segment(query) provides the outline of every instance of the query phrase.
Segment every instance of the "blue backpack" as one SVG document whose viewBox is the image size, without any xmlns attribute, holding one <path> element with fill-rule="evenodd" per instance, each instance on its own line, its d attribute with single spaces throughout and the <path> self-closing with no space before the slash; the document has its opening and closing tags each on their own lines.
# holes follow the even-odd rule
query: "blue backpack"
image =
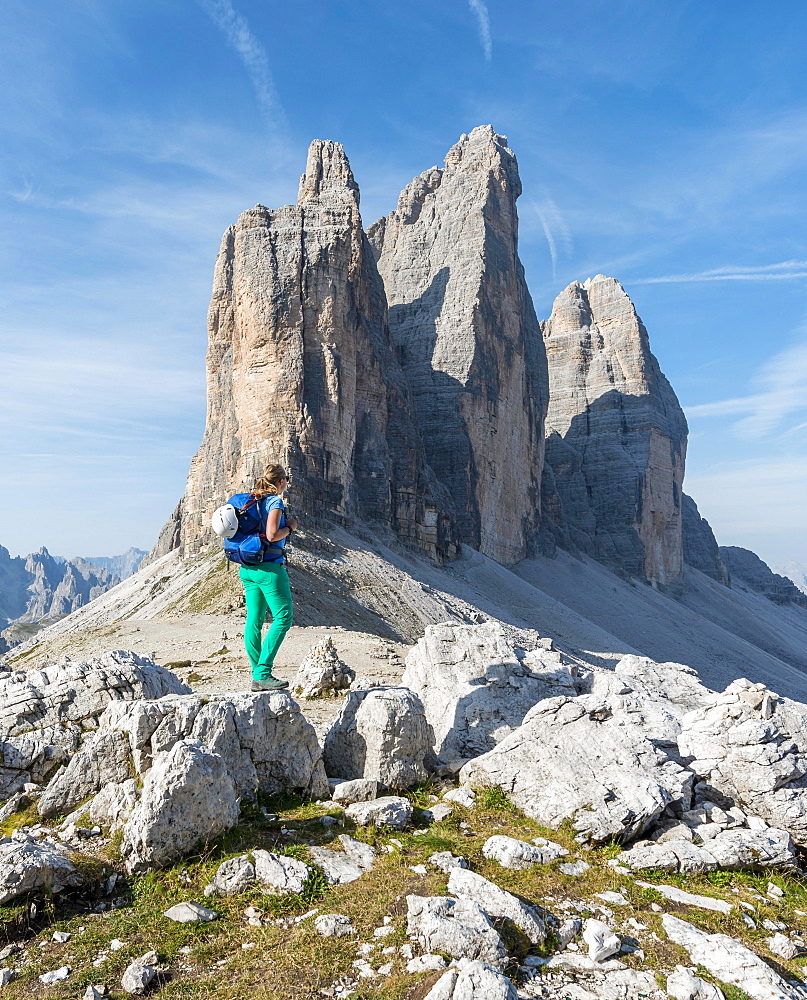
<svg viewBox="0 0 807 1000">
<path fill-rule="evenodd" d="M 252 494 L 245 493 L 232 496 L 227 503 L 234 508 L 238 523 L 238 529 L 232 537 L 224 539 L 224 556 L 233 563 L 251 565 L 262 563 L 266 557 L 272 560 L 285 555 L 283 547 L 270 545 L 266 538 L 262 510 L 261 500 Z"/>
</svg>

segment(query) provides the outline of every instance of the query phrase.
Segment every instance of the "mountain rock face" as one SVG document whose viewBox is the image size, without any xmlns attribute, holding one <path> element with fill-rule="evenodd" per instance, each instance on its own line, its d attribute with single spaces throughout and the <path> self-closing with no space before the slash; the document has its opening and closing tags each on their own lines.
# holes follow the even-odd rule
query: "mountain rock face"
<svg viewBox="0 0 807 1000">
<path fill-rule="evenodd" d="M 352 516 L 391 527 L 415 546 L 438 558 L 452 557 L 456 549 L 451 518 L 452 503 L 427 467 L 409 393 L 390 343 L 384 292 L 359 214 L 359 193 L 342 146 L 317 140 L 311 146 L 296 205 L 272 210 L 259 205 L 243 214 L 224 236 L 216 265 L 209 321 L 207 426 L 201 448 L 192 461 L 185 495 L 151 555 L 159 555 L 179 544 L 184 552 L 200 551 L 215 541 L 209 529 L 211 513 L 229 494 L 249 487 L 267 462 L 281 462 L 293 472 L 293 502 L 296 512 L 340 520 Z"/>
<path fill-rule="evenodd" d="M 11 557 L 7 550 L 0 545 L 0 628 L 13 621 L 28 623 L 51 617 L 68 614 L 105 592 L 120 581 L 120 577 L 81 558 L 66 560 L 52 556 L 45 547 L 25 557 Z"/>
<path fill-rule="evenodd" d="M 730 588 L 730 574 L 721 556 L 719 547 L 708 521 L 701 517 L 695 502 L 689 495 L 682 494 L 682 532 L 684 561 L 724 585 Z"/>
<path fill-rule="evenodd" d="M 546 463 L 553 473 L 555 496 L 548 497 L 548 516 L 553 520 L 556 539 L 595 557 L 620 572 L 661 585 L 674 584 L 682 575 L 682 493 L 687 427 L 682 408 L 650 349 L 647 332 L 625 291 L 616 280 L 600 275 L 581 284 L 575 281 L 560 294 L 543 329 L 549 372 L 550 398 L 546 421 Z"/>
<path fill-rule="evenodd" d="M 547 374 L 539 327 L 518 256 L 516 200 L 521 192 L 517 162 L 505 139 L 488 126 L 481 126 L 464 136 L 447 153 L 444 169 L 434 167 L 414 179 L 401 193 L 396 210 L 369 229 L 368 235 L 375 249 L 389 307 L 389 325 L 398 358 L 412 388 L 427 460 L 454 499 L 461 539 L 499 562 L 510 564 L 527 555 L 540 520 L 540 483 L 544 449 L 543 419 L 547 401 Z"/>
<path fill-rule="evenodd" d="M 84 561 L 93 566 L 99 567 L 118 577 L 122 580 L 127 578 L 136 572 L 147 552 L 131 546 L 124 554 L 110 557 L 98 556 L 82 557 Z"/>
<path fill-rule="evenodd" d="M 751 589 L 762 594 L 775 603 L 780 604 L 795 604 L 807 608 L 807 596 L 788 578 L 772 572 L 768 565 L 753 552 L 744 548 L 735 546 L 721 546 L 719 552 L 731 575 Z"/>
</svg>

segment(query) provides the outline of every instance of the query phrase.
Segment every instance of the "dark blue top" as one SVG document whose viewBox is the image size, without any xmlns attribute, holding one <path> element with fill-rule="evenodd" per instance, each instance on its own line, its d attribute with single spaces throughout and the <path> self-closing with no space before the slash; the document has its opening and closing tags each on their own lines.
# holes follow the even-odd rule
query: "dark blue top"
<svg viewBox="0 0 807 1000">
<path fill-rule="evenodd" d="M 281 516 L 279 526 L 281 528 L 286 527 L 285 507 L 282 497 L 278 496 L 268 495 L 261 501 L 264 523 L 264 531 L 268 527 L 267 523 L 268 515 L 271 510 L 279 508 L 281 511 Z M 285 562 L 285 556 L 269 555 L 264 554 L 264 561 L 279 563 Z M 286 541 L 288 536 L 276 541 L 267 541 L 271 547 L 285 549 Z"/>
</svg>

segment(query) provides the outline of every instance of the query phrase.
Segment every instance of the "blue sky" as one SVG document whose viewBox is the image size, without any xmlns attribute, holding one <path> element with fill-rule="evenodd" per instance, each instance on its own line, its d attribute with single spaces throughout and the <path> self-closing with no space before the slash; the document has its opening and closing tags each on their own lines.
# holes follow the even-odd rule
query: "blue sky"
<svg viewBox="0 0 807 1000">
<path fill-rule="evenodd" d="M 807 84 L 807 9 L 802 2 L 577 0 L 560 3 L 493 0 L 280 3 L 273 0 L 45 0 L 37 4 L 6 0 L 0 15 L 0 225 L 2 367 L 0 371 L 0 542 L 17 554 L 45 545 L 56 554 L 112 554 L 133 545 L 149 548 L 180 494 L 204 425 L 205 317 L 220 233 L 248 206 L 292 203 L 311 138 L 342 141 L 360 185 L 365 225 L 394 207 L 399 191 L 414 175 L 437 163 L 461 133 L 486 122 L 508 136 L 522 168 L 521 253 L 539 316 L 548 316 L 554 296 L 570 281 L 603 272 L 623 282 L 650 332 L 652 346 L 687 412 L 691 430 L 686 485 L 723 544 L 745 544 L 770 562 L 807 561 Z"/>
</svg>

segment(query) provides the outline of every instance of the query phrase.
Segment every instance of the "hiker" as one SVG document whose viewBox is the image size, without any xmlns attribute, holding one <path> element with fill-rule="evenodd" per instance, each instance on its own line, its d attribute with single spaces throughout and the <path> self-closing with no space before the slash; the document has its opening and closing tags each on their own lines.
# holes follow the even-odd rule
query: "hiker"
<svg viewBox="0 0 807 1000">
<path fill-rule="evenodd" d="M 269 463 L 255 483 L 252 494 L 258 498 L 258 506 L 265 523 L 264 531 L 268 548 L 262 562 L 240 565 L 239 574 L 244 587 L 247 610 L 244 637 L 245 647 L 252 669 L 251 691 L 279 690 L 288 687 L 288 682 L 274 677 L 272 671 L 277 652 L 293 620 L 293 604 L 284 550 L 288 536 L 298 527 L 296 518 L 286 517 L 283 495 L 290 482 L 284 467 Z M 262 633 L 267 607 L 272 616 L 272 624 L 262 640 Z"/>
</svg>

